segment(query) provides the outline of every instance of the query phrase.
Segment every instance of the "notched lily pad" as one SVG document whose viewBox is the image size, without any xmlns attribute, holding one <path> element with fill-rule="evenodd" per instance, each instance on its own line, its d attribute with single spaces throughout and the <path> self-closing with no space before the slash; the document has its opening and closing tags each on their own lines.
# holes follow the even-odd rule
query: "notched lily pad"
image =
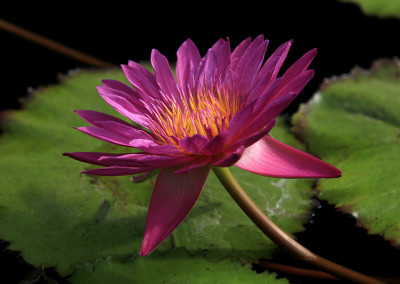
<svg viewBox="0 0 400 284">
<path fill-rule="evenodd" d="M 76 72 L 64 78 L 60 84 L 44 88 L 36 92 L 22 110 L 9 113 L 3 125 L 3 133 L 0 139 L 0 170 L 0 238 L 10 242 L 10 250 L 20 251 L 25 260 L 35 266 L 55 267 L 62 276 L 73 274 L 76 265 L 89 262 L 133 255 L 139 251 L 143 235 L 148 206 L 155 177 L 141 183 L 132 183 L 129 177 L 95 177 L 79 174 L 90 166 L 62 156 L 62 152 L 86 151 L 125 152 L 132 149 L 113 146 L 77 131 L 72 127 L 87 125 L 74 111 L 78 109 L 94 110 L 118 116 L 117 112 L 101 99 L 95 87 L 101 84 L 102 79 L 125 80 L 122 72 L 118 70 Z M 200 250 L 210 259 L 226 262 L 225 258 L 238 259 L 246 263 L 256 260 L 260 257 L 270 257 L 276 248 L 268 238 L 263 236 L 228 195 L 214 176 L 210 175 L 209 179 L 197 205 L 176 231 L 157 250 L 165 255 L 163 259 L 156 253 L 138 261 L 142 266 L 162 263 L 160 259 L 169 260 L 162 264 L 169 268 L 174 263 L 174 247 L 184 248 L 195 256 Z M 302 224 L 307 221 L 307 214 L 312 208 L 310 201 L 312 180 L 302 181 L 264 178 L 233 168 L 238 180 L 260 206 L 268 214 L 290 234 L 303 230 Z M 302 148 L 281 121 L 272 132 L 277 138 L 297 148 Z M 123 276 L 127 268 L 118 264 L 103 264 L 108 274 L 116 266 L 116 279 Z M 233 266 L 225 266 L 225 275 L 232 273 L 239 266 L 238 262 Z M 194 265 L 188 261 L 188 266 Z"/>
<path fill-rule="evenodd" d="M 71 283 L 83 283 L 87 284 L 94 283 L 127 283 L 131 284 L 136 283 L 242 283 L 290 283 L 285 279 L 276 279 L 275 274 L 258 274 L 254 271 L 252 271 L 250 266 L 243 266 L 238 263 L 228 259 L 211 262 L 205 258 L 200 254 L 192 255 L 188 254 L 184 249 L 179 249 L 163 255 L 155 253 L 149 258 L 141 258 L 137 257 L 132 259 L 122 260 L 111 258 L 93 263 L 86 263 L 78 266 L 75 275 L 68 279 Z"/>
<path fill-rule="evenodd" d="M 294 117 L 294 130 L 301 138 L 309 143 L 310 152 L 319 154 L 321 158 L 341 169 L 344 174 L 341 178 L 329 181 L 323 180 L 319 181 L 320 198 L 327 200 L 343 210 L 353 214 L 364 227 L 368 229 L 370 233 L 383 235 L 387 239 L 395 243 L 400 244 L 400 208 L 398 204 L 400 197 L 400 177 L 398 173 L 400 166 L 400 68 L 398 60 L 378 60 L 370 71 L 357 69 L 350 75 L 328 81 L 324 84 L 319 93 L 315 94 L 308 104 L 302 106 L 299 111 Z"/>
</svg>

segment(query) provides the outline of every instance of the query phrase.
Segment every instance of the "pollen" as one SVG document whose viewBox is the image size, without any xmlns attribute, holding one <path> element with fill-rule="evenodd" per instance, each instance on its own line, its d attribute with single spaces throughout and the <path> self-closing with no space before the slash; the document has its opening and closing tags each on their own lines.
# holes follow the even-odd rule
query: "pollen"
<svg viewBox="0 0 400 284">
<path fill-rule="evenodd" d="M 168 144 L 178 145 L 179 140 L 185 137 L 190 137 L 196 134 L 200 134 L 209 138 L 215 137 L 222 131 L 227 129 L 231 120 L 240 108 L 240 97 L 233 92 L 225 89 L 221 90 L 216 88 L 211 90 L 207 89 L 185 96 L 182 94 L 179 99 L 166 96 L 164 101 L 158 101 L 153 104 L 151 108 L 148 108 L 152 114 L 151 130 L 161 143 Z"/>
</svg>

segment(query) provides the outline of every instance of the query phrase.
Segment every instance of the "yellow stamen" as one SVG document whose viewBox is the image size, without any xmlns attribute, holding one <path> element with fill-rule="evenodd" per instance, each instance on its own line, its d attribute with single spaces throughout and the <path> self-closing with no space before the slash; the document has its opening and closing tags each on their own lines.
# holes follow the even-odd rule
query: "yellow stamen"
<svg viewBox="0 0 400 284">
<path fill-rule="evenodd" d="M 240 108 L 240 97 L 228 91 L 223 91 L 217 90 L 215 91 L 207 90 L 194 94 L 190 94 L 187 98 L 182 95 L 182 103 L 171 102 L 168 106 L 164 105 L 152 108 L 153 114 L 153 132 L 158 137 L 160 142 L 167 144 L 174 144 L 178 146 L 175 138 L 180 139 L 188 136 L 190 137 L 196 134 L 200 134 L 205 136 L 211 138 L 219 134 L 222 130 L 227 129 L 230 121 Z"/>
</svg>

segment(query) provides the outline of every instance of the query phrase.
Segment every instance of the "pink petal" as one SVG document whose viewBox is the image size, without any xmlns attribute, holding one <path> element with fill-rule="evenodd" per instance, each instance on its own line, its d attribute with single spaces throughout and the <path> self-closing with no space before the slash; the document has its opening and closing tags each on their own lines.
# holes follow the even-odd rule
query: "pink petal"
<svg viewBox="0 0 400 284">
<path fill-rule="evenodd" d="M 135 106 L 131 104 L 128 100 L 123 97 L 117 95 L 109 94 L 111 93 L 106 93 L 102 91 L 101 87 L 98 87 L 101 97 L 110 105 L 117 111 L 124 116 L 137 123 L 138 124 L 147 128 L 149 128 L 148 118 L 145 116 L 135 108 Z"/>
<path fill-rule="evenodd" d="M 264 40 L 264 36 L 260 35 L 251 43 L 243 54 L 234 70 L 238 78 L 237 83 L 237 87 L 244 93 L 248 93 L 248 88 L 252 85 L 254 80 L 257 76 L 263 61 L 268 44 L 268 40 Z"/>
<path fill-rule="evenodd" d="M 241 77 L 243 74 L 246 66 L 251 62 L 257 62 L 257 64 L 261 64 L 263 58 L 265 54 L 267 42 L 264 42 L 264 35 L 259 35 L 251 42 L 247 40 L 243 41 L 241 45 L 241 48 L 237 47 L 232 54 L 232 61 L 238 61 L 230 67 Z M 261 51 L 260 47 L 265 50 L 264 55 L 258 54 L 260 53 L 256 51 Z"/>
<path fill-rule="evenodd" d="M 267 60 L 262 67 L 258 75 L 257 82 L 248 97 L 248 102 L 254 100 L 268 89 L 272 85 L 270 84 L 275 84 L 276 78 L 280 69 L 284 62 L 289 51 L 291 45 L 293 41 L 289 41 L 280 46 L 276 50 Z"/>
<path fill-rule="evenodd" d="M 226 144 L 228 136 L 228 132 L 226 131 L 221 131 L 219 134 L 214 137 L 206 144 L 203 147 L 200 151 L 202 154 L 207 155 L 214 155 L 222 151 Z"/>
<path fill-rule="evenodd" d="M 283 78 L 282 82 L 278 89 L 273 97 L 274 100 L 283 96 L 286 94 L 291 93 L 298 95 L 304 88 L 313 77 L 315 72 L 313 71 L 315 70 L 307 70 L 301 73 L 290 81 L 285 83 L 285 78 Z"/>
<path fill-rule="evenodd" d="M 246 104 L 247 104 L 252 101 L 257 99 L 264 93 L 269 90 L 268 87 L 272 85 L 271 84 L 276 82 L 278 80 L 272 80 L 271 78 L 273 74 L 273 68 L 266 68 L 260 72 L 259 73 L 258 77 L 251 88 L 248 95 L 246 99 Z M 277 62 L 279 58 L 276 58 L 272 63 L 271 61 L 271 65 Z"/>
<path fill-rule="evenodd" d="M 313 156 L 291 147 L 267 135 L 262 139 L 245 150 L 242 157 L 235 165 L 250 172 L 266 176 L 282 178 L 327 178 L 340 177 L 341 173 L 339 170 L 323 161 Z"/>
<path fill-rule="evenodd" d="M 137 183 L 138 183 L 142 182 L 146 180 L 150 177 L 157 174 L 159 170 L 155 170 L 153 171 L 145 172 L 145 173 L 131 177 L 131 181 Z"/>
<path fill-rule="evenodd" d="M 98 86 L 97 88 L 103 92 L 123 97 L 141 111 L 145 109 L 143 105 L 140 101 L 140 99 L 143 99 L 138 92 L 137 92 L 132 88 L 121 82 L 114 80 L 102 80 L 103 86 Z"/>
<path fill-rule="evenodd" d="M 252 120 L 247 121 L 247 127 L 243 128 L 241 134 L 235 139 L 242 139 L 246 137 L 250 136 L 260 131 L 271 122 L 271 120 L 280 114 L 293 100 L 297 96 L 294 94 L 288 94 L 273 101 L 269 104 L 267 104 L 265 108 L 260 110 L 255 110 L 254 112 L 256 115 L 250 119 Z"/>
<path fill-rule="evenodd" d="M 110 164 L 108 163 L 99 159 L 102 157 L 112 157 L 120 155 L 120 154 L 103 153 L 99 152 L 75 152 L 71 153 L 63 153 L 63 156 L 67 156 L 74 159 L 79 161 L 96 165 L 104 166 L 108 166 Z"/>
<path fill-rule="evenodd" d="M 106 167 L 97 169 L 83 171 L 82 173 L 94 175 L 107 176 L 116 176 L 131 175 L 148 172 L 156 169 L 155 168 L 141 167 L 126 167 L 112 166 L 108 166 L 110 167 Z"/>
<path fill-rule="evenodd" d="M 230 49 L 230 44 L 228 40 L 226 41 L 222 39 L 217 42 L 217 43 L 213 45 L 212 50 L 214 51 L 216 60 L 217 68 L 217 69 L 214 76 L 215 76 L 215 80 L 224 79 L 228 68 L 230 63 L 231 50 Z"/>
<path fill-rule="evenodd" d="M 95 111 L 85 110 L 76 110 L 77 114 L 79 115 L 86 121 L 95 127 L 102 128 L 108 131 L 127 138 L 131 140 L 134 139 L 148 139 L 153 140 L 150 134 L 122 120 L 106 114 Z"/>
<path fill-rule="evenodd" d="M 200 61 L 198 69 L 195 76 L 195 90 L 202 89 L 204 85 L 208 88 L 211 88 L 211 84 L 213 83 L 214 75 L 216 74 L 217 68 L 218 67 L 216 55 L 214 51 L 215 50 L 210 49 L 209 50 L 202 60 Z"/>
<path fill-rule="evenodd" d="M 273 73 L 271 75 L 271 79 L 275 79 L 277 77 L 278 73 L 286 58 L 293 41 L 292 40 L 285 43 L 278 47 L 275 51 L 268 59 L 263 66 L 261 72 L 260 76 L 261 75 L 269 69 L 273 69 Z"/>
<path fill-rule="evenodd" d="M 102 86 L 97 86 L 97 90 L 102 98 L 109 104 L 108 98 L 113 98 L 118 97 L 122 98 L 119 101 L 126 105 L 132 113 L 129 116 L 130 120 L 142 125 L 142 121 L 146 122 L 147 120 L 146 114 L 149 113 L 141 101 L 140 97 L 136 98 L 121 92 L 122 91 L 112 89 L 108 87 Z M 115 106 L 111 104 L 116 110 L 119 106 Z M 129 117 L 128 116 L 124 115 L 125 117 Z"/>
<path fill-rule="evenodd" d="M 132 95 L 133 97 L 137 95 L 137 93 L 129 86 L 117 80 L 109 79 L 104 79 L 103 81 L 102 79 L 103 86 L 111 88 L 117 90 L 119 90 L 125 93 Z"/>
<path fill-rule="evenodd" d="M 181 175 L 175 174 L 173 168 L 165 168 L 161 170 L 156 180 L 149 207 L 144 236 L 140 253 L 141 257 L 147 255 L 154 249 L 166 238 L 170 235 L 173 231 L 183 220 L 188 214 L 193 207 L 199 196 L 209 173 L 211 167 L 204 167 L 185 175 Z"/>
<path fill-rule="evenodd" d="M 203 153 L 202 149 L 208 144 L 210 140 L 206 137 L 200 134 L 196 134 L 190 137 L 185 137 L 179 140 L 179 146 L 184 150 L 190 153 L 195 154 L 201 154 Z"/>
<path fill-rule="evenodd" d="M 223 155 L 219 155 L 215 157 L 213 157 L 213 161 L 210 163 L 214 166 L 221 167 L 229 167 L 235 164 L 241 157 L 242 156 L 245 149 L 245 147 L 244 146 L 240 146 L 235 152 L 228 154 Z"/>
<path fill-rule="evenodd" d="M 130 83 L 135 87 L 136 91 L 140 94 L 142 98 L 145 102 L 149 102 L 148 98 L 160 99 L 159 87 L 157 83 L 154 75 L 147 69 L 136 62 L 130 61 L 128 65 L 121 65 L 122 69 Z"/>
<path fill-rule="evenodd" d="M 154 69 L 155 73 L 156 80 L 160 87 L 163 92 L 168 96 L 174 97 L 179 104 L 181 100 L 180 94 L 177 87 L 177 83 L 172 72 L 168 62 L 167 58 L 157 51 L 158 50 L 153 49 L 151 56 L 151 62 Z"/>
<path fill-rule="evenodd" d="M 197 159 L 182 167 L 175 171 L 176 174 L 187 174 L 205 166 L 210 163 L 211 157 L 207 156 L 200 156 L 202 157 L 198 158 Z"/>
<path fill-rule="evenodd" d="M 317 51 L 316 47 L 305 54 L 298 60 L 283 74 L 284 80 L 286 83 L 286 80 L 289 81 L 296 77 L 299 74 L 307 69 L 316 55 Z"/>
<path fill-rule="evenodd" d="M 259 115 L 263 111 L 268 111 L 274 106 L 268 103 L 274 95 L 276 90 L 279 86 L 281 79 L 277 79 L 264 93 L 255 98 L 250 102 L 245 105 L 234 117 L 230 123 L 228 129 L 230 134 L 229 137 L 229 142 L 231 142 L 233 137 L 237 139 L 242 139 L 244 135 L 238 136 L 241 132 L 241 131 L 245 131 L 249 132 L 249 124 L 251 128 L 253 124 L 249 122 L 253 121 L 257 116 L 261 119 L 264 118 L 264 122 L 261 123 L 267 123 L 266 119 L 271 119 L 271 113 L 266 116 Z M 274 103 L 274 104 L 278 104 L 279 101 Z"/>
<path fill-rule="evenodd" d="M 230 122 L 230 123 L 227 130 L 229 133 L 229 137 L 228 141 L 231 141 L 233 137 L 236 137 L 244 126 L 248 125 L 248 120 L 249 122 L 254 112 L 254 108 L 257 102 L 255 99 L 254 101 L 250 103 L 245 106 L 235 114 L 235 115 Z"/>
<path fill-rule="evenodd" d="M 86 121 L 92 125 L 94 126 L 98 126 L 96 122 L 109 121 L 113 121 L 128 126 L 132 126 L 132 125 L 125 121 L 110 115 L 103 113 L 95 111 L 89 110 L 77 110 L 76 113 Z"/>
<path fill-rule="evenodd" d="M 178 50 L 177 55 L 176 76 L 181 89 L 185 91 L 185 95 L 188 95 L 189 90 L 186 88 L 193 89 L 193 79 L 201 58 L 200 54 L 195 44 L 189 39 L 182 44 Z"/>
<path fill-rule="evenodd" d="M 231 64 L 230 68 L 233 70 L 235 70 L 240 61 L 241 58 L 248 47 L 251 43 L 251 39 L 252 38 L 248 37 L 239 44 L 234 50 L 231 55 L 230 62 L 231 60 Z"/>
<path fill-rule="evenodd" d="M 115 165 L 125 167 L 152 167 L 156 168 L 167 167 L 172 167 L 182 165 L 190 162 L 194 160 L 194 157 L 186 156 L 180 156 L 182 157 L 159 155 L 154 155 L 143 153 L 134 153 L 130 154 L 125 154 L 117 156 L 103 157 L 99 159 L 111 165 Z"/>
<path fill-rule="evenodd" d="M 199 62 L 199 66 L 195 76 L 195 86 L 196 90 L 205 86 L 211 88 L 213 84 L 220 80 L 224 80 L 229 66 L 230 60 L 230 49 L 229 42 L 222 39 L 220 39 L 210 48 L 204 58 Z"/>
<path fill-rule="evenodd" d="M 254 134 L 238 140 L 229 145 L 229 146 L 225 148 L 225 151 L 233 151 L 241 146 L 243 146 L 246 148 L 250 146 L 255 143 L 269 133 L 270 130 L 275 126 L 276 120 L 272 119 L 266 127 L 261 130 L 261 131 Z"/>
<path fill-rule="evenodd" d="M 144 139 L 135 139 L 129 142 L 130 147 L 136 148 L 148 153 L 153 154 L 162 154 L 175 156 L 179 156 L 186 155 L 182 150 L 173 145 L 160 145 L 153 141 Z"/>
<path fill-rule="evenodd" d="M 131 139 L 128 138 L 101 128 L 93 127 L 79 127 L 75 128 L 95 138 L 111 143 L 118 145 L 129 147 L 130 147 L 130 143 Z"/>
</svg>

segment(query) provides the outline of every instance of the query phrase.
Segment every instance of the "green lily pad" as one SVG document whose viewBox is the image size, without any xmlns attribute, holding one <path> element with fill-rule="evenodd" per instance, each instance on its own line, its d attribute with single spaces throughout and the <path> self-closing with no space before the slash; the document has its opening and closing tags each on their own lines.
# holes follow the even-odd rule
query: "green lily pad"
<svg viewBox="0 0 400 284">
<path fill-rule="evenodd" d="M 178 250 L 162 255 L 155 253 L 149 258 L 136 258 L 124 260 L 120 260 L 111 258 L 90 263 L 86 263 L 78 266 L 75 275 L 67 280 L 71 283 L 83 283 L 87 284 L 94 283 L 98 284 L 105 283 L 119 283 L 123 284 L 144 283 L 242 283 L 290 283 L 285 279 L 278 279 L 272 274 L 258 274 L 251 270 L 250 266 L 243 266 L 238 263 L 228 259 L 211 262 L 201 255 L 191 255 L 183 250 Z"/>
<path fill-rule="evenodd" d="M 82 126 L 86 123 L 73 111 L 77 109 L 89 109 L 117 115 L 116 111 L 100 98 L 95 87 L 101 84 L 102 79 L 125 80 L 121 71 L 117 70 L 76 72 L 63 79 L 60 84 L 46 87 L 35 92 L 21 111 L 8 112 L 4 116 L 0 141 L 0 186 L 0 238 L 10 242 L 10 250 L 20 251 L 25 260 L 35 266 L 55 267 L 62 276 L 71 275 L 77 265 L 95 261 L 129 257 L 139 251 L 143 234 L 148 206 L 155 177 L 143 183 L 132 183 L 129 177 L 96 177 L 78 174 L 92 166 L 62 156 L 62 152 L 87 151 L 104 151 L 125 152 L 130 149 L 110 145 L 75 130 L 72 126 Z M 271 257 L 276 248 L 268 238 L 262 235 L 227 194 L 215 177 L 211 174 L 198 203 L 182 224 L 158 249 L 168 259 L 173 258 L 173 248 L 184 248 L 193 255 L 202 250 L 211 267 L 215 261 L 223 261 L 227 258 L 246 263 L 257 261 L 259 257 Z M 232 168 L 239 181 L 265 212 L 289 233 L 303 231 L 302 224 L 307 221 L 307 215 L 311 208 L 311 180 L 290 180 L 266 178 Z M 296 141 L 282 120 L 273 131 L 273 135 L 291 145 L 301 149 L 300 143 Z M 123 277 L 126 264 L 105 261 L 101 266 L 109 272 L 115 267 L 116 277 Z M 155 253 L 139 261 L 141 266 L 159 261 L 161 257 Z M 187 270 L 192 264 L 191 260 L 187 260 Z M 200 261 L 195 257 L 194 262 Z"/>
<path fill-rule="evenodd" d="M 383 18 L 392 17 L 396 18 L 400 18 L 400 2 L 396 0 L 378 0 L 380 1 L 374 0 L 338 0 L 345 3 L 354 3 L 360 6 L 364 13 L 368 14 L 366 15 L 378 16 Z"/>
<path fill-rule="evenodd" d="M 400 208 L 397 203 L 400 198 L 400 176 L 398 172 L 400 168 L 400 85 L 399 77 L 400 73 L 400 65 L 395 61 L 382 60 L 375 63 L 374 67 L 369 72 L 357 69 L 349 76 L 327 82 L 308 104 L 302 106 L 298 114 L 294 116 L 295 132 L 309 143 L 310 151 L 319 154 L 323 160 L 327 161 L 341 169 L 343 174 L 341 178 L 329 181 L 321 180 L 318 184 L 321 198 L 354 215 L 362 225 L 368 229 L 370 233 L 383 235 L 386 239 L 400 243 Z"/>
</svg>

